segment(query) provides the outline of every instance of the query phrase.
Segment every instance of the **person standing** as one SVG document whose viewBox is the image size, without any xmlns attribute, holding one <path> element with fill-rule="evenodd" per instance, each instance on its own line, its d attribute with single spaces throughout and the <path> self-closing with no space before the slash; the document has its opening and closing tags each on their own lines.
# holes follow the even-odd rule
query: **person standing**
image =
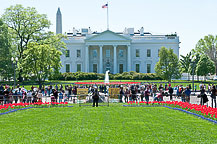
<svg viewBox="0 0 217 144">
<path fill-rule="evenodd" d="M 204 105 L 204 102 L 205 104 L 208 100 L 206 93 L 205 95 L 205 90 L 203 85 L 201 86 L 200 95 L 201 99 L 200 104 L 203 105 Z"/>
<path fill-rule="evenodd" d="M 4 90 L 4 104 L 7 104 L 8 102 L 9 96 L 9 92 L 7 88 Z M 5 87 L 6 87 L 6 86 L 5 85 Z"/>
<path fill-rule="evenodd" d="M 16 90 L 14 94 L 14 99 L 16 104 L 18 101 L 18 91 Z"/>
<path fill-rule="evenodd" d="M 147 87 L 145 93 L 145 99 L 147 103 L 148 106 L 150 92 L 149 89 L 149 87 Z"/>
<path fill-rule="evenodd" d="M 122 103 L 122 99 L 124 95 L 124 92 L 123 87 L 120 87 L 120 93 L 119 98 L 119 102 Z"/>
<path fill-rule="evenodd" d="M 9 98 L 8 103 L 12 104 L 13 102 L 13 93 L 11 89 L 9 93 Z"/>
<path fill-rule="evenodd" d="M 32 99 L 32 92 L 29 90 L 27 94 L 27 103 L 31 103 Z"/>
<path fill-rule="evenodd" d="M 141 96 L 140 94 L 141 100 L 143 103 L 143 99 L 145 95 L 145 91 L 143 87 L 141 90 Z"/>
<path fill-rule="evenodd" d="M 212 105 L 212 109 L 213 107 L 213 101 L 215 104 L 215 109 L 216 107 L 216 88 L 213 84 L 213 87 L 211 89 L 211 93 Z"/>
<path fill-rule="evenodd" d="M 64 90 L 60 91 L 59 96 L 59 103 L 62 102 L 63 96 L 63 91 Z"/>
<path fill-rule="evenodd" d="M 191 91 L 189 87 L 186 88 L 184 94 L 185 92 L 185 98 L 186 102 L 190 103 L 190 97 Z"/>
<path fill-rule="evenodd" d="M 55 98 L 55 99 L 57 103 L 58 95 L 58 91 L 55 89 L 53 93 L 53 95 Z"/>
<path fill-rule="evenodd" d="M 37 95 L 38 99 L 38 102 L 42 102 L 42 97 L 43 95 L 40 89 Z"/>
<path fill-rule="evenodd" d="M 98 107 L 99 95 L 99 91 L 98 93 L 97 87 L 95 87 L 94 92 L 92 97 L 93 99 L 93 107 L 96 107 L 94 106 Z"/>
<path fill-rule="evenodd" d="M 172 101 L 173 89 L 170 85 L 169 87 L 169 91 L 170 97 L 170 101 Z"/>
<path fill-rule="evenodd" d="M 124 99 L 126 104 L 127 101 L 128 103 L 128 98 L 130 94 L 130 90 L 129 92 L 128 88 L 126 88 L 125 95 L 125 99 Z"/>
</svg>

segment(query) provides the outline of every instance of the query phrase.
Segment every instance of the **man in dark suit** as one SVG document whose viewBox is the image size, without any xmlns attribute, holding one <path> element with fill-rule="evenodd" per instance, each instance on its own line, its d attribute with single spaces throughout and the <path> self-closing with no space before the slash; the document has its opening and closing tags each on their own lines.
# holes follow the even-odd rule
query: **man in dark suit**
<svg viewBox="0 0 217 144">
<path fill-rule="evenodd" d="M 97 87 L 95 87 L 94 92 L 92 97 L 93 99 L 93 106 L 94 108 L 96 104 L 96 107 L 98 107 L 99 95 L 99 91 L 98 93 Z"/>
</svg>

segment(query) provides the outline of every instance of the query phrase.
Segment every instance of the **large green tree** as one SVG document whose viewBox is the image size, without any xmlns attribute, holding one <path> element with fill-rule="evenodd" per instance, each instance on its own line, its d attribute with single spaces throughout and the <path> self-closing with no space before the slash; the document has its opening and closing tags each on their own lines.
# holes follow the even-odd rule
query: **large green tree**
<svg viewBox="0 0 217 144">
<path fill-rule="evenodd" d="M 201 54 L 194 49 L 192 49 L 191 52 L 192 56 L 191 57 L 191 64 L 189 66 L 188 72 L 192 75 L 196 75 L 196 68 L 200 59 L 201 55 Z M 197 74 L 197 79 L 199 82 L 199 77 Z"/>
<path fill-rule="evenodd" d="M 203 54 L 205 54 L 209 56 L 211 60 L 215 63 L 215 67 L 217 68 L 217 55 L 216 56 L 217 52 L 217 36 L 209 35 L 207 36 L 206 36 L 202 39 L 199 40 L 196 45 L 196 49 L 195 49 L 198 53 Z M 215 72 L 216 74 L 217 70 L 216 68 Z"/>
<path fill-rule="evenodd" d="M 4 79 L 9 79 L 9 81 L 12 76 L 13 72 L 13 71 L 11 59 L 12 52 L 11 37 L 9 33 L 9 30 L 7 25 L 3 23 L 3 22 L 0 18 L 0 77 Z"/>
<path fill-rule="evenodd" d="M 171 81 L 172 78 L 177 79 L 181 77 L 180 68 L 180 66 L 179 61 L 177 56 L 170 47 L 170 49 L 168 49 L 164 47 L 163 46 L 160 50 L 159 55 L 159 60 L 156 64 L 155 66 L 155 70 L 156 74 L 166 80 Z"/>
<path fill-rule="evenodd" d="M 196 69 L 196 74 L 199 76 L 204 76 L 204 77 L 210 74 L 214 74 L 215 72 L 215 65 L 213 61 L 206 55 L 205 54 L 201 56 L 197 66 Z"/>
<path fill-rule="evenodd" d="M 39 36 L 43 33 L 45 33 L 45 31 L 51 24 L 46 15 L 44 14 L 39 14 L 35 8 L 33 7 L 29 7 L 25 8 L 21 5 L 14 5 L 16 6 L 11 6 L 5 10 L 4 14 L 2 16 L 3 21 L 6 23 L 11 30 L 11 34 L 13 39 L 13 41 L 17 48 L 17 52 L 19 59 L 19 63 L 22 63 L 24 58 L 25 58 L 23 53 L 27 48 L 29 42 L 33 42 L 37 41 L 38 37 Z M 21 69 L 20 68 L 20 76 L 23 70 Z"/>
<path fill-rule="evenodd" d="M 30 78 L 35 80 L 40 84 L 42 84 L 45 79 L 55 71 L 53 70 L 59 70 L 60 66 L 61 68 L 60 57 L 65 47 L 65 43 L 61 40 L 65 37 L 61 34 L 57 35 L 52 34 L 54 33 L 48 33 L 50 34 L 45 36 L 41 36 L 41 39 L 37 42 L 29 42 L 28 47 L 24 52 L 25 57 L 22 64 L 20 65 L 24 71 L 23 72 L 23 76 L 26 78 Z"/>
<path fill-rule="evenodd" d="M 188 73 L 188 81 L 189 79 L 189 68 L 191 64 L 191 58 L 192 56 L 190 51 L 186 56 L 181 55 L 180 64 L 181 64 L 182 72 Z"/>
</svg>

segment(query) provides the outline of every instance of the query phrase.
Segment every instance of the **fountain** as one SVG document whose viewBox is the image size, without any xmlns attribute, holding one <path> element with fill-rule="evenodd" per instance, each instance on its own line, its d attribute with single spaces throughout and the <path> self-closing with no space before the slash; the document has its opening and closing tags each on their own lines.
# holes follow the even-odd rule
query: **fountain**
<svg viewBox="0 0 217 144">
<path fill-rule="evenodd" d="M 105 83 L 109 83 L 109 74 L 108 76 L 109 71 L 110 70 L 106 71 L 105 78 L 104 84 Z"/>
</svg>

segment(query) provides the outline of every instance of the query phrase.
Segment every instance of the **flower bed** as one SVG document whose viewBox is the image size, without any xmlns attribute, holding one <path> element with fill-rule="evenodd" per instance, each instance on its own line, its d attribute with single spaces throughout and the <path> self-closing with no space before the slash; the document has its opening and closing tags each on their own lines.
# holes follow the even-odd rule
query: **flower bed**
<svg viewBox="0 0 217 144">
<path fill-rule="evenodd" d="M 44 102 L 46 103 L 41 102 L 38 102 L 34 103 L 18 103 L 8 104 L 0 105 L 0 114 L 5 114 L 10 112 L 14 112 L 18 110 L 22 110 L 32 108 L 41 108 L 56 107 L 67 107 L 65 106 L 69 107 L 68 104 L 68 102 L 60 102 L 62 103 L 54 102 Z"/>
<path fill-rule="evenodd" d="M 183 110 L 189 112 L 194 113 L 194 114 L 203 116 L 205 118 L 209 118 L 213 120 L 217 120 L 217 108 L 208 107 L 205 105 L 187 103 L 187 102 L 170 101 L 158 101 L 148 102 L 148 105 L 147 102 L 137 102 L 129 101 L 128 104 L 130 106 L 143 106 L 147 105 L 152 106 L 167 106 L 167 107 L 179 110 Z"/>
</svg>

